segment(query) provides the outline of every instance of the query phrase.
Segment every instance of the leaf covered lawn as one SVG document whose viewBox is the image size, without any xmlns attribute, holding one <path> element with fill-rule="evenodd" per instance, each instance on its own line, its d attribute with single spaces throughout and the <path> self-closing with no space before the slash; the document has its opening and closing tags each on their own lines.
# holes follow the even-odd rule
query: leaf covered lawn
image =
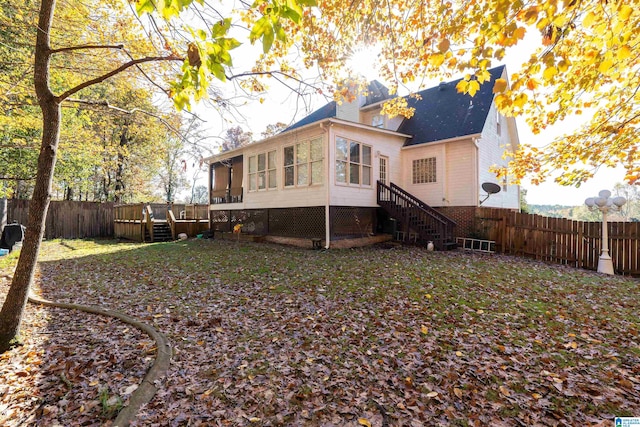
<svg viewBox="0 0 640 427">
<path fill-rule="evenodd" d="M 313 251 L 273 245 L 224 241 L 193 240 L 149 245 L 78 241 L 47 242 L 44 247 L 36 289 L 46 299 L 108 307 L 149 322 L 168 336 L 175 351 L 171 368 L 156 397 L 139 414 L 135 425 L 243 426 L 307 425 L 311 426 L 534 425 L 611 425 L 614 416 L 640 416 L 640 345 L 638 315 L 639 281 L 508 257 L 457 252 L 427 252 L 418 248 L 371 248 L 352 250 Z M 64 424 L 107 425 L 153 361 L 153 343 L 144 335 L 113 320 L 29 305 L 25 329 L 25 345 L 0 356 L 0 372 L 10 380 L 0 387 L 0 407 L 11 415 L 0 422 L 10 425 Z"/>
</svg>

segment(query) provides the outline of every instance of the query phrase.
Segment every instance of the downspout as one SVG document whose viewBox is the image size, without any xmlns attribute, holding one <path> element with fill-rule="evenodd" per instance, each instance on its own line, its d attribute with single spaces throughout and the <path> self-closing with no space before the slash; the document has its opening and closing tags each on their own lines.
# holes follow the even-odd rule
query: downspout
<svg viewBox="0 0 640 427">
<path fill-rule="evenodd" d="M 330 134 L 329 130 L 325 127 L 324 123 L 320 123 L 320 127 L 323 131 L 327 137 L 327 151 L 325 171 L 326 181 L 326 189 L 325 212 L 325 249 L 329 249 L 331 240 L 330 217 L 330 187 L 331 183 L 330 168 Z"/>
<path fill-rule="evenodd" d="M 475 170 L 473 174 L 475 183 L 474 188 L 475 188 L 474 193 L 475 202 L 474 207 L 476 208 L 480 206 L 479 192 L 480 186 L 479 178 L 480 164 L 479 166 L 480 158 L 480 152 L 479 154 L 480 147 L 479 138 L 475 137 L 472 140 L 475 149 L 474 153 L 475 157 L 475 161 L 474 164 Z"/>
</svg>

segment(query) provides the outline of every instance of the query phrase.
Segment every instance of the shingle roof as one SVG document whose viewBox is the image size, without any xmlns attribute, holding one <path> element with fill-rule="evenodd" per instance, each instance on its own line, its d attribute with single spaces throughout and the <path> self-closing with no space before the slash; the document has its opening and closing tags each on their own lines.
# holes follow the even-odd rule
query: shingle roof
<svg viewBox="0 0 640 427">
<path fill-rule="evenodd" d="M 384 100 L 391 98 L 388 88 L 381 83 L 376 80 L 372 80 L 368 85 L 367 91 L 367 95 L 364 104 L 360 107 L 365 107 L 369 105 L 375 104 Z"/>
<path fill-rule="evenodd" d="M 406 146 L 431 142 L 480 133 L 483 128 L 493 100 L 493 82 L 503 74 L 505 66 L 500 66 L 490 70 L 491 81 L 480 86 L 480 90 L 473 97 L 457 92 L 456 86 L 461 79 L 450 82 L 445 82 L 435 87 L 424 90 L 418 93 L 422 99 L 408 98 L 408 106 L 415 108 L 414 116 L 404 120 L 396 132 L 414 136 L 405 142 Z M 287 131 L 329 118 L 336 118 L 336 103 L 332 101 L 284 130 Z M 379 82 L 374 80 L 369 85 L 367 98 L 363 106 L 371 105 L 390 98 L 387 88 Z"/>
<path fill-rule="evenodd" d="M 287 131 L 329 118 L 333 118 L 337 116 L 336 107 L 336 102 L 332 101 L 285 129 L 283 132 Z M 361 107 L 363 107 L 377 103 L 390 98 L 388 89 L 381 83 L 376 80 L 373 80 L 368 84 L 366 97 L 364 103 Z"/>
<path fill-rule="evenodd" d="M 295 123 L 283 130 L 282 133 L 293 129 L 299 128 L 306 125 L 324 120 L 324 119 L 336 117 L 336 101 L 332 101 Z"/>
<path fill-rule="evenodd" d="M 418 100 L 412 98 L 408 100 L 408 105 L 415 108 L 414 116 L 409 119 L 405 119 L 399 128 L 398 132 L 414 136 L 405 143 L 405 146 L 420 144 L 480 133 L 484 127 L 493 99 L 493 82 L 501 76 L 504 70 L 504 65 L 490 70 L 491 81 L 481 85 L 479 91 L 472 97 L 467 94 L 457 93 L 456 86 L 461 79 L 452 82 L 442 83 L 438 86 L 418 92 L 422 99 Z"/>
</svg>

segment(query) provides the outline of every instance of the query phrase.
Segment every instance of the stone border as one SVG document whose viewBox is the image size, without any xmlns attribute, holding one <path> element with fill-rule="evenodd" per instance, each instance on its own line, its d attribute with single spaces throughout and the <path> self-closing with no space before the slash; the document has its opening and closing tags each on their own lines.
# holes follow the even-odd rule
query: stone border
<svg viewBox="0 0 640 427">
<path fill-rule="evenodd" d="M 120 427 L 127 427 L 135 417 L 140 408 L 152 399 L 157 391 L 155 382 L 165 376 L 170 364 L 172 353 L 172 349 L 167 338 L 153 327 L 125 314 L 116 311 L 90 306 L 68 303 L 60 303 L 42 299 L 33 295 L 29 295 L 29 302 L 40 305 L 60 308 L 77 310 L 93 314 L 107 316 L 116 318 L 126 323 L 143 331 L 155 341 L 157 350 L 156 359 L 138 387 L 131 395 L 129 399 L 129 404 L 121 410 L 114 421 L 113 426 Z"/>
</svg>

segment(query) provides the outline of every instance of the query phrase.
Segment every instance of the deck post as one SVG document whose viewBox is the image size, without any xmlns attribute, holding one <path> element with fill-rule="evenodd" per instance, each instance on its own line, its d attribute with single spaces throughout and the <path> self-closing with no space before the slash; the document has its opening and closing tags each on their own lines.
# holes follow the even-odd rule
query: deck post
<svg viewBox="0 0 640 427">
<path fill-rule="evenodd" d="M 140 207 L 139 207 L 137 212 L 134 214 L 134 218 L 140 215 L 140 240 L 143 244 L 145 241 L 145 226 L 146 228 L 145 219 L 145 205 L 144 203 L 140 203 Z"/>
</svg>

